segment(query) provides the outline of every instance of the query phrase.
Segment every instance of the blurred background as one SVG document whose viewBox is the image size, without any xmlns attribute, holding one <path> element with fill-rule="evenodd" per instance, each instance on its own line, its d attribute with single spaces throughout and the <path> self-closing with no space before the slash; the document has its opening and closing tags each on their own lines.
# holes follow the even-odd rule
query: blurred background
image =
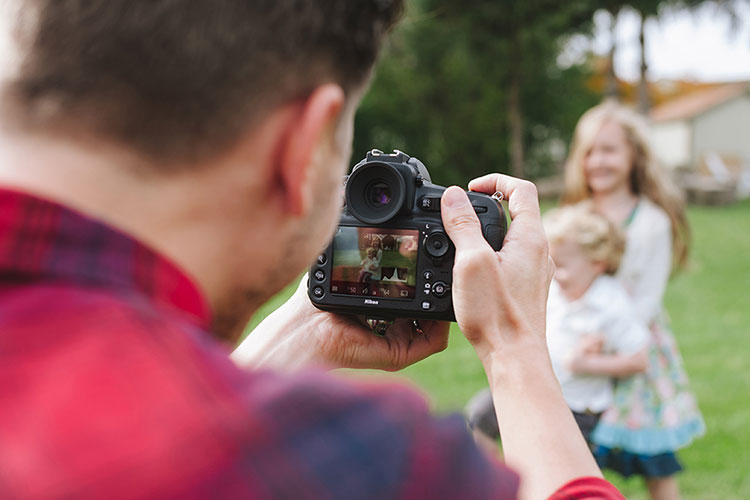
<svg viewBox="0 0 750 500">
<path fill-rule="evenodd" d="M 685 190 L 693 239 L 690 266 L 671 280 L 665 300 L 691 382 L 707 424 L 707 434 L 679 454 L 687 469 L 679 478 L 684 499 L 750 499 L 750 369 L 750 310 L 747 297 L 750 290 L 750 11 L 749 1 L 551 1 L 408 0 L 408 14 L 391 38 L 356 120 L 354 164 L 370 149 L 400 149 L 425 161 L 435 183 L 465 185 L 470 179 L 489 172 L 503 172 L 533 180 L 539 186 L 543 211 L 555 205 L 561 188 L 560 175 L 575 124 L 582 113 L 606 97 L 617 98 L 649 115 L 652 145 L 665 168 Z M 347 372 L 352 376 L 398 377 L 423 393 L 438 412 L 460 411 L 475 391 L 487 385 L 484 372 L 472 349 L 454 323 L 448 349 L 397 374 Z M 608 475 L 629 499 L 648 498 L 642 482 Z M 295 283 L 260 309 L 248 331 L 292 293 Z"/>
<path fill-rule="evenodd" d="M 710 174 L 710 187 L 717 191 L 724 182 L 741 182 L 744 196 L 750 189 L 750 131 L 750 1 L 653 0 L 556 2 L 548 0 L 497 2 L 474 0 L 410 0 L 407 17 L 397 29 L 380 64 L 371 90 L 358 113 L 353 163 L 374 147 L 384 150 L 399 149 L 423 159 L 437 184 L 466 184 L 472 177 L 499 171 L 538 181 L 543 196 L 555 196 L 560 185 L 556 181 L 577 119 L 587 109 L 607 96 L 620 99 L 653 118 L 655 153 L 688 189 L 697 190 L 694 174 Z"/>
</svg>

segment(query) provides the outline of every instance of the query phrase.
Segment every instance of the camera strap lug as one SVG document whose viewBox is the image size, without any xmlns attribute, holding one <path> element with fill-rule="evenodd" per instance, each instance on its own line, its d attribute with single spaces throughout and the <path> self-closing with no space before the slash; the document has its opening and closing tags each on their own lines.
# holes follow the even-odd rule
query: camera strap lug
<svg viewBox="0 0 750 500">
<path fill-rule="evenodd" d="M 366 321 L 372 332 L 380 336 L 385 336 L 389 327 L 393 324 L 393 320 L 388 320 L 376 318 L 367 318 Z"/>
<path fill-rule="evenodd" d="M 419 321 L 417 320 L 413 320 L 412 324 L 413 332 L 420 336 L 424 336 L 424 332 Z"/>
<path fill-rule="evenodd" d="M 366 322 L 374 334 L 381 336 L 385 336 L 389 328 L 394 322 L 394 320 L 389 320 L 374 318 L 366 318 Z M 424 336 L 424 331 L 419 321 L 420 320 L 412 320 L 412 340 L 415 335 L 420 336 Z"/>
</svg>

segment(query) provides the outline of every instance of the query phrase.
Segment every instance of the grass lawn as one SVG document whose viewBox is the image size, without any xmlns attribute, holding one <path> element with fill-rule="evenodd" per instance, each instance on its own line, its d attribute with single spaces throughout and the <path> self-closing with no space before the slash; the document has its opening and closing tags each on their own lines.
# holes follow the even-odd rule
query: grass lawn
<svg viewBox="0 0 750 500">
<path fill-rule="evenodd" d="M 688 212 L 694 238 L 691 268 L 672 279 L 665 300 L 692 385 L 707 424 L 707 435 L 679 453 L 687 470 L 679 478 L 684 499 L 750 499 L 750 387 L 750 299 L 750 200 L 727 207 L 691 207 Z M 402 377 L 414 384 L 425 394 L 438 412 L 459 411 L 471 395 L 486 384 L 485 375 L 471 348 L 454 323 L 448 350 L 394 375 L 377 374 L 377 376 Z M 641 482 L 637 478 L 626 482 L 613 475 L 607 475 L 629 499 L 648 499 Z M 255 317 L 251 327 L 276 307 L 294 289 L 290 287 L 263 307 Z"/>
</svg>

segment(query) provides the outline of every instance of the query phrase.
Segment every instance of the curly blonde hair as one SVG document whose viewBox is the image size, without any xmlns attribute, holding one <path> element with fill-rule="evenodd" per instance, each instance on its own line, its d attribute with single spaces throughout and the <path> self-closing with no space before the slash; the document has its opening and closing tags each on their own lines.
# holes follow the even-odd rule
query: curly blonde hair
<svg viewBox="0 0 750 500">
<path fill-rule="evenodd" d="M 550 244 L 566 241 L 570 241 L 578 245 L 585 254 L 594 262 L 601 262 L 605 264 L 605 273 L 610 275 L 615 273 L 619 267 L 625 248 L 625 235 L 616 226 L 603 216 L 590 210 L 586 205 L 578 205 L 566 206 L 548 211 L 543 218 L 545 231 Z"/>
<path fill-rule="evenodd" d="M 685 211 L 685 204 L 682 194 L 660 168 L 651 150 L 648 140 L 648 126 L 644 118 L 636 112 L 609 99 L 584 113 L 577 124 L 569 155 L 565 165 L 565 185 L 562 200 L 562 204 L 574 204 L 590 198 L 592 194 L 584 173 L 584 158 L 591 148 L 596 135 L 606 123 L 614 122 L 621 126 L 631 149 L 632 167 L 630 178 L 630 189 L 634 195 L 644 196 L 664 210 L 670 219 L 672 231 L 673 264 L 676 269 L 686 266 L 690 239 L 690 233 Z"/>
</svg>

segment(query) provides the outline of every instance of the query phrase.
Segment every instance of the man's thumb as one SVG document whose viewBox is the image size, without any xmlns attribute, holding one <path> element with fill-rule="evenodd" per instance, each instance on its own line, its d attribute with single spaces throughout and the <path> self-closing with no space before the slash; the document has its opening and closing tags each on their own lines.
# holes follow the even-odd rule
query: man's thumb
<svg viewBox="0 0 750 500">
<path fill-rule="evenodd" d="M 470 202 L 466 193 L 460 188 L 456 186 L 450 186 L 443 194 L 441 201 L 441 213 L 444 226 L 446 231 L 456 247 L 458 251 L 476 246 L 478 244 L 486 243 L 482 235 L 480 222 Z"/>
</svg>

